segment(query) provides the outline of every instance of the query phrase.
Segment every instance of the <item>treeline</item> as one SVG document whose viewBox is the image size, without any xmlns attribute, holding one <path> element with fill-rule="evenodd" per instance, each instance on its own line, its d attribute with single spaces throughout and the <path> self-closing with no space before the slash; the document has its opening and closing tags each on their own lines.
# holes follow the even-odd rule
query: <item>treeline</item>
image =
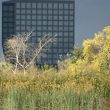
<svg viewBox="0 0 110 110">
<path fill-rule="evenodd" d="M 82 48 L 75 48 L 73 52 L 73 54 L 67 56 L 67 58 L 58 62 L 58 68 L 50 67 L 47 65 L 43 66 L 42 68 L 38 68 L 34 66 L 34 62 L 32 62 L 30 66 L 26 69 L 25 66 L 30 64 L 31 60 L 33 61 L 36 61 L 32 59 L 35 57 L 31 57 L 30 61 L 27 57 L 26 55 L 24 58 L 22 52 L 24 52 L 24 47 L 27 54 L 26 49 L 29 49 L 28 48 L 24 46 L 20 47 L 21 51 L 20 49 L 17 58 L 16 56 L 16 52 L 12 54 L 11 58 L 15 58 L 14 61 L 16 62 L 15 64 L 6 62 L 1 62 L 0 65 L 0 93 L 3 99 L 6 98 L 13 97 L 14 94 L 16 94 L 15 97 L 17 97 L 17 92 L 19 97 L 24 94 L 27 97 L 27 93 L 32 98 L 36 93 L 37 95 L 35 96 L 41 98 L 38 100 L 42 102 L 35 105 L 38 106 L 42 103 L 45 105 L 51 104 L 48 106 L 52 107 L 56 105 L 55 104 L 58 106 L 67 104 L 66 106 L 75 107 L 79 102 L 81 107 L 82 106 L 87 108 L 87 105 L 89 108 L 86 110 L 100 110 L 104 107 L 100 108 L 101 104 L 102 105 L 109 107 L 110 93 L 110 26 L 107 26 L 100 32 L 94 35 L 93 39 L 84 40 Z M 54 100 L 49 100 L 49 102 L 47 96 L 51 98 L 54 97 Z M 8 61 L 12 61 L 13 63 L 13 61 L 8 55 Z M 60 105 L 57 105 L 57 100 L 61 100 L 59 101 Z M 75 100 L 78 100 L 75 102 L 74 99 L 76 95 L 77 97 Z M 15 49 L 18 49 L 16 44 Z M 17 102 L 18 104 L 17 99 L 13 99 Z M 49 36 L 48 40 L 52 38 L 50 37 Z M 36 54 L 32 55 L 35 56 L 37 58 Z M 57 94 L 59 98 L 60 99 L 57 99 Z M 91 103 L 92 105 L 91 109 L 90 108 Z M 95 106 L 97 109 L 93 108 Z M 12 50 L 11 52 L 13 52 L 13 47 Z M 37 102 L 38 102 L 37 98 L 36 98 Z M 46 98 L 45 100 L 42 98 Z M 40 43 L 39 46 L 41 46 Z M 22 60 L 19 59 L 22 58 Z M 59 92 L 60 96 L 58 94 Z M 75 109 L 76 110 L 80 108 Z M 9 42 L 8 45 L 9 47 Z M 73 105 L 71 104 L 74 103 Z M 83 104 L 86 103 L 85 105 Z"/>
</svg>

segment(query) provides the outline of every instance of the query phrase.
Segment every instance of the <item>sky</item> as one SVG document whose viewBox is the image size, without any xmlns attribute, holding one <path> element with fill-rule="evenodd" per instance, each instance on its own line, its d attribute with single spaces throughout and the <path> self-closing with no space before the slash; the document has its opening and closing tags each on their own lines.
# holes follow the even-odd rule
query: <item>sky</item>
<svg viewBox="0 0 110 110">
<path fill-rule="evenodd" d="M 83 41 L 84 40 L 89 38 L 93 38 L 94 34 L 95 33 L 100 31 L 106 26 L 110 25 L 110 0 L 75 0 L 75 45 L 77 46 L 81 46 L 81 45 Z M 2 18 L 1 9 L 1 5 L 2 1 L 3 1 L 5 0 L 0 0 L 0 31 L 2 26 L 1 23 L 1 16 Z M 1 35 L 1 30 L 0 32 L 0 37 Z"/>
<path fill-rule="evenodd" d="M 75 40 L 76 46 L 81 45 L 81 44 L 84 39 L 93 38 L 95 32 L 96 33 L 100 31 L 102 31 L 102 29 L 106 26 L 110 25 L 110 0 L 76 0 L 76 8 L 75 13 L 76 11 L 75 20 Z"/>
</svg>

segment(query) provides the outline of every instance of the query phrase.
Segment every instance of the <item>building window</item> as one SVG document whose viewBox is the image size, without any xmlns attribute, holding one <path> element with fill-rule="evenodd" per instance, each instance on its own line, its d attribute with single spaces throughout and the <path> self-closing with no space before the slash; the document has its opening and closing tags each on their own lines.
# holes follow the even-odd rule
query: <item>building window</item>
<svg viewBox="0 0 110 110">
<path fill-rule="evenodd" d="M 43 25 L 47 25 L 47 21 L 43 21 Z"/>
<path fill-rule="evenodd" d="M 32 25 L 31 29 L 32 27 L 32 31 L 36 31 L 37 29 L 36 28 L 36 24 Z"/>
<path fill-rule="evenodd" d="M 48 21 L 48 25 L 52 25 L 52 21 Z"/>
<path fill-rule="evenodd" d="M 32 3 L 32 8 L 35 9 L 36 9 L 36 3 Z"/>
<path fill-rule="evenodd" d="M 13 22 L 13 18 L 8 18 L 8 22 L 12 23 Z"/>
<path fill-rule="evenodd" d="M 71 16 L 70 15 L 69 20 L 73 20 L 73 16 Z"/>
<path fill-rule="evenodd" d="M 63 56 L 60 54 L 64 53 L 64 49 L 63 48 L 59 48 L 58 51 L 58 52 L 60 55 L 61 58 Z"/>
<path fill-rule="evenodd" d="M 63 44 L 65 44 L 64 47 L 64 49 L 68 49 L 68 38 L 67 41 Z"/>
<path fill-rule="evenodd" d="M 68 26 L 68 21 L 64 21 L 64 26 Z"/>
<path fill-rule="evenodd" d="M 16 8 L 20 8 L 20 3 L 17 3 L 16 6 Z"/>
<path fill-rule="evenodd" d="M 53 25 L 58 25 L 58 21 L 53 21 Z"/>
<path fill-rule="evenodd" d="M 24 31 L 25 31 L 25 26 L 21 26 L 21 30 Z"/>
<path fill-rule="evenodd" d="M 12 11 L 13 11 L 13 6 L 9 6 L 9 10 Z"/>
<path fill-rule="evenodd" d="M 32 25 L 36 25 L 36 21 L 32 21 Z"/>
<path fill-rule="evenodd" d="M 48 9 L 52 9 L 53 8 L 52 3 L 48 3 Z"/>
<path fill-rule="evenodd" d="M 73 15 L 74 14 L 72 9 L 71 11 L 70 9 L 70 15 Z"/>
<path fill-rule="evenodd" d="M 64 10 L 64 14 L 67 15 L 69 14 L 69 10 Z"/>
<path fill-rule="evenodd" d="M 29 21 L 31 19 L 31 15 L 27 15 L 26 19 L 27 18 Z"/>
<path fill-rule="evenodd" d="M 64 31 L 68 31 L 68 27 L 65 26 L 64 29 Z"/>
<path fill-rule="evenodd" d="M 26 10 L 27 14 L 31 14 L 31 10 Z"/>
<path fill-rule="evenodd" d="M 63 31 L 63 27 L 59 27 L 59 31 Z"/>
<path fill-rule="evenodd" d="M 59 10 L 59 15 L 63 15 L 63 10 Z"/>
<path fill-rule="evenodd" d="M 7 17 L 8 16 L 8 12 L 6 12 L 2 14 L 4 15 L 2 16 Z"/>
<path fill-rule="evenodd" d="M 31 3 L 27 3 L 26 5 L 28 9 L 31 9 Z"/>
<path fill-rule="evenodd" d="M 54 9 L 58 9 L 58 4 L 56 3 L 54 3 Z"/>
<path fill-rule="evenodd" d="M 25 20 L 26 16 L 24 15 L 22 15 L 21 18 L 23 20 Z"/>
<path fill-rule="evenodd" d="M 32 31 L 32 30 L 31 26 L 26 26 L 27 31 Z"/>
<path fill-rule="evenodd" d="M 61 41 L 59 44 L 59 48 L 63 48 L 63 43 Z"/>
<path fill-rule="evenodd" d="M 8 11 L 9 7 L 8 9 L 8 6 L 3 6 L 3 10 L 6 11 Z"/>
<path fill-rule="evenodd" d="M 45 14 L 43 17 L 43 20 L 47 20 L 47 16 Z"/>
<path fill-rule="evenodd" d="M 27 10 L 21 10 L 21 14 L 25 14 L 25 11 Z"/>
<path fill-rule="evenodd" d="M 69 21 L 69 25 L 73 25 L 73 20 L 71 21 Z"/>
<path fill-rule="evenodd" d="M 21 25 L 25 25 L 25 20 L 22 20 L 21 23 Z"/>
<path fill-rule="evenodd" d="M 53 10 L 54 15 L 55 14 L 58 14 L 58 10 Z"/>
<path fill-rule="evenodd" d="M 74 5 L 73 7 L 73 4 L 70 4 L 70 9 L 73 9 Z"/>
<path fill-rule="evenodd" d="M 48 14 L 52 15 L 52 10 L 48 10 Z"/>
<path fill-rule="evenodd" d="M 63 20 L 63 16 L 59 16 L 59 20 Z"/>
<path fill-rule="evenodd" d="M 69 32 L 68 34 L 68 32 L 64 32 L 64 37 L 68 37 Z"/>
<path fill-rule="evenodd" d="M 16 25 L 20 25 L 20 20 L 16 20 Z"/>
<path fill-rule="evenodd" d="M 73 35 L 73 32 L 69 32 L 69 36 L 73 37 L 74 33 Z"/>
<path fill-rule="evenodd" d="M 64 4 L 64 9 L 69 9 L 69 5 L 68 4 Z"/>
<path fill-rule="evenodd" d="M 42 8 L 42 4 L 40 3 L 38 3 L 37 6 L 38 9 L 41 9 Z"/>
<path fill-rule="evenodd" d="M 74 31 L 74 28 L 73 27 L 69 27 L 69 31 Z"/>
<path fill-rule="evenodd" d="M 42 16 L 41 18 L 41 15 L 37 15 L 37 19 L 40 20 L 41 20 Z"/>
<path fill-rule="evenodd" d="M 27 23 L 27 25 L 31 25 L 31 21 L 28 20 Z"/>
<path fill-rule="evenodd" d="M 37 10 L 37 14 L 42 14 L 42 11 L 41 10 Z"/>
<path fill-rule="evenodd" d="M 53 18 L 54 20 L 58 20 L 58 15 L 54 15 Z"/>
<path fill-rule="evenodd" d="M 63 9 L 63 4 L 59 4 L 59 9 Z"/>
<path fill-rule="evenodd" d="M 43 26 L 43 31 L 46 31 L 47 29 L 47 27 L 45 26 Z"/>
<path fill-rule="evenodd" d="M 43 14 L 47 14 L 47 10 L 43 10 Z"/>
<path fill-rule="evenodd" d="M 20 14 L 20 9 L 17 9 L 16 12 L 16 14 Z"/>
<path fill-rule="evenodd" d="M 40 26 L 36 28 L 38 29 L 36 30 L 41 31 L 41 26 Z"/>
<path fill-rule="evenodd" d="M 20 30 L 20 26 L 16 26 L 16 30 L 19 31 Z"/>
<path fill-rule="evenodd" d="M 37 32 L 37 35 L 40 36 L 41 36 L 41 32 Z"/>
<path fill-rule="evenodd" d="M 48 31 L 52 32 L 50 31 L 52 31 L 52 27 L 50 25 L 48 28 Z"/>
<path fill-rule="evenodd" d="M 41 25 L 43 23 L 41 21 L 37 21 L 37 25 Z"/>
<path fill-rule="evenodd" d="M 63 21 L 59 21 L 59 25 L 62 26 L 63 25 Z"/>
<path fill-rule="evenodd" d="M 36 20 L 37 16 L 36 15 L 32 15 L 32 20 Z"/>
<path fill-rule="evenodd" d="M 36 36 L 36 32 L 34 32 L 33 31 L 32 36 Z M 34 38 L 35 40 L 35 37 Z"/>
<path fill-rule="evenodd" d="M 74 40 L 73 37 L 69 37 L 71 38 L 68 38 L 69 42 L 73 41 Z"/>
<path fill-rule="evenodd" d="M 68 37 L 65 37 L 64 40 L 64 42 L 68 42 Z"/>
<path fill-rule="evenodd" d="M 36 10 L 32 10 L 32 14 L 36 14 Z"/>
<path fill-rule="evenodd" d="M 26 3 L 21 3 L 21 8 L 25 8 L 26 7 Z"/>
<path fill-rule="evenodd" d="M 6 18 L 4 18 L 3 21 L 6 22 L 9 20 Z"/>
<path fill-rule="evenodd" d="M 49 15 L 48 18 L 48 20 L 52 20 L 52 15 Z"/>
<path fill-rule="evenodd" d="M 54 26 L 53 29 L 53 31 L 58 31 L 58 27 L 56 26 Z"/>
<path fill-rule="evenodd" d="M 60 32 L 59 32 L 58 36 L 63 36 L 63 32 Z M 63 30 L 62 28 L 61 31 Z M 60 29 L 58 30 L 60 31 Z"/>
<path fill-rule="evenodd" d="M 44 3 L 43 6 L 44 9 L 47 9 L 47 3 Z"/>
<path fill-rule="evenodd" d="M 68 16 L 64 16 L 64 20 L 69 20 Z"/>
</svg>

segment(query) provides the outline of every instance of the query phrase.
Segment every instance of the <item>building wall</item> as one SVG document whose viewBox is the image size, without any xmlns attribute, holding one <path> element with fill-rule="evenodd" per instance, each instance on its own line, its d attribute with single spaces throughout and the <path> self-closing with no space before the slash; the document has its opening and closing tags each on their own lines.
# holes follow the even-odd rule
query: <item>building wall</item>
<svg viewBox="0 0 110 110">
<path fill-rule="evenodd" d="M 5 2 L 3 6 L 3 40 L 4 42 L 7 38 L 8 37 L 14 34 L 22 33 L 26 32 L 33 31 L 33 34 L 31 39 L 31 43 L 38 43 L 38 39 L 46 34 L 51 34 L 49 35 L 53 36 L 57 34 L 57 42 L 52 44 L 51 46 L 47 47 L 49 49 L 45 49 L 45 52 L 43 52 L 47 55 L 41 57 L 41 59 L 39 62 L 39 64 L 45 64 L 45 63 L 50 65 L 52 64 L 56 64 L 58 59 L 61 54 L 63 58 L 65 57 L 67 53 L 69 53 L 73 51 L 74 43 L 74 13 L 75 15 L 74 8 L 74 0 L 66 1 L 68 0 L 52 0 L 54 1 L 46 0 L 41 0 L 43 1 L 37 0 L 32 0 L 32 2 L 29 1 L 31 0 L 21 0 L 23 1 L 17 0 L 13 2 L 12 3 L 13 0 L 10 1 L 12 2 Z"/>
<path fill-rule="evenodd" d="M 3 48 L 2 47 L 2 35 L 0 33 L 0 61 L 4 60 Z M 0 0 L 0 10 L 1 16 L 2 14 L 2 1 Z M 2 24 L 2 16 L 0 18 L 0 24 Z M 1 30 L 0 31 L 2 32 L 2 28 L 0 28 Z"/>
</svg>

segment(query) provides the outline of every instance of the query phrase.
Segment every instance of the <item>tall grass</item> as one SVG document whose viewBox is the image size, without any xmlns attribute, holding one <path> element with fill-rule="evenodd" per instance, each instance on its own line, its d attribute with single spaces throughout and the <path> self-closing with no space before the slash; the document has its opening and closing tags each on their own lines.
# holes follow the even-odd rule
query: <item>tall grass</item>
<svg viewBox="0 0 110 110">
<path fill-rule="evenodd" d="M 91 76 L 89 74 L 87 75 L 78 75 L 77 73 L 77 76 L 66 73 L 61 73 L 57 71 L 54 69 L 50 69 L 48 70 L 38 70 L 32 73 L 31 74 L 32 70 L 29 74 L 29 72 L 24 76 L 21 71 L 18 74 L 14 75 L 10 73 L 0 74 L 0 110 L 108 110 L 106 109 L 108 106 L 110 104 L 105 102 L 109 100 L 110 93 L 109 91 L 110 89 L 109 80 L 109 76 L 103 75 L 105 76 L 103 80 L 101 79 L 103 78 L 100 74 L 100 76 L 95 75 Z"/>
<path fill-rule="evenodd" d="M 2 108 L 0 110 L 105 110 L 103 102 L 103 98 L 101 96 L 95 95 L 97 94 L 93 92 L 95 91 L 88 91 L 87 93 L 81 92 L 80 94 L 75 91 L 74 91 L 70 89 L 63 89 L 57 90 L 59 89 L 53 89 L 46 91 L 38 91 L 33 94 L 31 90 L 30 91 L 22 90 L 24 89 L 19 90 L 15 89 L 11 89 L 7 95 L 3 97 L 2 101 L 3 101 L 1 106 Z"/>
</svg>

